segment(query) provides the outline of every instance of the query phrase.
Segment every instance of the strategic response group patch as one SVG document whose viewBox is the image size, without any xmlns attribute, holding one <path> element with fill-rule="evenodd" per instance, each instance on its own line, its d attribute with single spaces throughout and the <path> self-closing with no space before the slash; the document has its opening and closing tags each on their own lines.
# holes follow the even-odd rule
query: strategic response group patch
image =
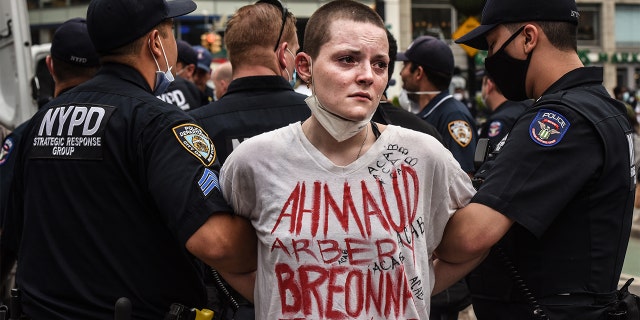
<svg viewBox="0 0 640 320">
<path fill-rule="evenodd" d="M 449 122 L 448 127 L 449 132 L 452 137 L 460 146 L 465 147 L 472 141 L 473 136 L 471 127 L 466 121 L 460 120 Z"/>
<path fill-rule="evenodd" d="M 111 106 L 84 104 L 78 105 L 68 104 L 53 107 L 47 110 L 40 121 L 36 125 L 37 130 L 32 142 L 30 157 L 35 158 L 92 160 L 100 160 L 103 156 L 103 146 L 104 132 L 110 117 L 116 108 Z"/>
<path fill-rule="evenodd" d="M 530 136 L 534 142 L 542 146 L 553 146 L 559 143 L 570 127 L 570 123 L 564 116 L 557 112 L 545 109 L 541 109 L 533 120 L 529 127 Z"/>
<path fill-rule="evenodd" d="M 208 167 L 215 161 L 216 153 L 214 146 L 205 131 L 195 124 L 182 124 L 173 128 L 173 131 L 176 137 L 183 147 L 201 161 L 204 165 Z"/>
</svg>

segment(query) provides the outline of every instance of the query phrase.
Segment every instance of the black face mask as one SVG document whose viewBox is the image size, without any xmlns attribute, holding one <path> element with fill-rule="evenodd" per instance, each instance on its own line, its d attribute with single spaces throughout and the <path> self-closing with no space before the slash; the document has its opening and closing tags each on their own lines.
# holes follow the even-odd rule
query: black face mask
<svg viewBox="0 0 640 320">
<path fill-rule="evenodd" d="M 528 55 L 526 60 L 521 60 L 513 58 L 506 53 L 505 48 L 524 30 L 524 25 L 509 38 L 495 54 L 485 59 L 485 67 L 487 71 L 507 100 L 520 101 L 528 99 L 526 91 L 526 77 L 531 58 L 532 50 Z"/>
</svg>

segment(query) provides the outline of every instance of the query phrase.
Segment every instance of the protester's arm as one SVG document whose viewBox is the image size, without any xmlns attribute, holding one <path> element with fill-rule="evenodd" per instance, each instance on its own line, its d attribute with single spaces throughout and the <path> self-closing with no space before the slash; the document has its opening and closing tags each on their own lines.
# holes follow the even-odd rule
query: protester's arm
<svg viewBox="0 0 640 320">
<path fill-rule="evenodd" d="M 253 274 L 257 266 L 257 238 L 256 233 L 249 220 L 239 216 L 225 213 L 215 213 L 186 241 L 186 248 L 195 256 L 214 268 L 240 293 L 248 298 L 253 296 Z M 246 296 L 247 292 L 251 292 L 249 296 Z"/>
<path fill-rule="evenodd" d="M 438 258 L 449 263 L 455 264 L 466 263 L 476 260 L 501 239 L 503 235 L 507 232 L 513 223 L 513 220 L 487 206 L 476 203 L 471 203 L 456 212 L 447 223 L 441 243 L 436 250 L 436 254 Z"/>
</svg>

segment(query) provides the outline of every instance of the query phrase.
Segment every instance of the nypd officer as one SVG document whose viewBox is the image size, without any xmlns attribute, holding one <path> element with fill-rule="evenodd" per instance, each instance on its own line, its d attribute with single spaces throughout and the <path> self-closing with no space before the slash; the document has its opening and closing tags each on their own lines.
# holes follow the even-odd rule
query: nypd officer
<svg viewBox="0 0 640 320">
<path fill-rule="evenodd" d="M 397 53 L 397 61 L 405 61 L 400 73 L 403 83 L 403 89 L 407 91 L 410 99 L 417 104 L 417 110 L 413 110 L 421 118 L 436 127 L 443 138 L 443 144 L 449 149 L 464 171 L 471 175 L 474 171 L 474 155 L 477 142 L 477 132 L 474 119 L 468 108 L 448 91 L 454 72 L 454 60 L 451 48 L 444 42 L 431 36 L 422 36 L 415 39 L 404 52 Z"/>
<path fill-rule="evenodd" d="M 18 256 L 17 285 L 22 293 L 22 308 L 27 316 L 34 319 L 113 319 L 113 305 L 120 296 L 130 298 L 133 319 L 162 319 L 174 302 L 197 309 L 205 307 L 206 295 L 201 273 L 192 256 L 198 257 L 224 273 L 235 261 L 224 256 L 231 250 L 256 250 L 251 232 L 242 232 L 247 223 L 224 213 L 230 211 L 219 192 L 215 149 L 205 132 L 183 111 L 156 98 L 171 81 L 177 53 L 172 18 L 192 12 L 197 6 L 190 0 L 93 0 L 88 6 L 86 26 L 103 65 L 94 78 L 59 96 L 33 117 L 26 129 L 19 151 L 11 206 L 22 215 L 22 239 Z M 247 247 L 226 248 L 225 243 L 239 235 Z M 243 272 L 242 267 L 255 268 L 254 260 L 233 265 L 233 272 Z M 248 295 L 250 290 L 239 290 Z"/>
<path fill-rule="evenodd" d="M 191 75 L 187 74 L 191 71 L 193 75 L 193 70 L 197 61 L 197 54 L 190 44 L 182 40 L 177 40 L 177 66 L 181 66 L 180 70 L 176 70 L 176 76 L 164 93 L 158 95 L 158 98 L 166 102 L 173 104 L 186 111 L 196 109 L 203 105 L 203 99 L 202 94 L 194 83 L 190 81 Z"/>
<path fill-rule="evenodd" d="M 73 18 L 64 22 L 56 30 L 52 39 L 50 53 L 45 59 L 45 63 L 54 81 L 53 96 L 57 96 L 92 78 L 99 68 L 99 58 L 92 43 L 87 30 L 86 21 L 82 18 Z M 4 141 L 3 147 L 0 153 L 0 208 L 6 208 L 9 190 L 14 173 L 15 163 L 16 158 L 14 154 L 27 126 L 28 122 L 24 122 L 9 134 Z M 1 234 L 0 247 L 1 276 L 3 281 L 8 281 L 7 275 L 12 269 L 17 252 L 17 245 L 12 220 L 13 216 L 3 211 L 0 221 L 0 229 L 5 229 Z M 6 213 L 9 220 L 4 220 Z"/>
<path fill-rule="evenodd" d="M 511 101 L 506 99 L 489 74 L 483 71 L 479 74 L 482 79 L 481 96 L 482 100 L 487 108 L 489 112 L 486 122 L 482 125 L 479 131 L 479 139 L 488 139 L 491 147 L 491 152 L 507 134 L 516 120 L 522 113 L 527 108 L 531 105 L 531 100 L 517 101 Z"/>
<path fill-rule="evenodd" d="M 577 54 L 576 31 L 579 15 L 574 0 L 488 0 L 484 8 L 481 25 L 456 41 L 489 52 L 484 65 L 506 98 L 515 101 L 531 98 L 537 100 L 516 122 L 494 160 L 479 169 L 477 174 L 484 182 L 470 204 L 452 217 L 443 241 L 452 240 L 452 245 L 439 248 L 437 254 L 442 260 L 463 261 L 465 255 L 494 246 L 486 260 L 468 277 L 477 319 L 567 319 L 607 319 L 608 305 L 614 299 L 630 233 L 635 181 L 631 135 L 632 129 L 626 119 L 624 106 L 610 97 L 602 84 L 602 68 L 583 66 Z"/>
</svg>

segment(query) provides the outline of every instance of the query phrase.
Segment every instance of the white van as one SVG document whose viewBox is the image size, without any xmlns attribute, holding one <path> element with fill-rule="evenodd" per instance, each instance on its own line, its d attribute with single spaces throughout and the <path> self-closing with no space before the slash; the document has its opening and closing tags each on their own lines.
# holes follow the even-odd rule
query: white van
<svg viewBox="0 0 640 320">
<path fill-rule="evenodd" d="M 37 110 L 37 104 L 33 97 L 33 91 L 31 83 L 34 75 L 34 62 L 31 51 L 31 40 L 26 1 L 12 1 L 0 1 L 0 65 L 2 69 L 0 76 L 0 126 L 10 130 L 29 119 Z"/>
</svg>

